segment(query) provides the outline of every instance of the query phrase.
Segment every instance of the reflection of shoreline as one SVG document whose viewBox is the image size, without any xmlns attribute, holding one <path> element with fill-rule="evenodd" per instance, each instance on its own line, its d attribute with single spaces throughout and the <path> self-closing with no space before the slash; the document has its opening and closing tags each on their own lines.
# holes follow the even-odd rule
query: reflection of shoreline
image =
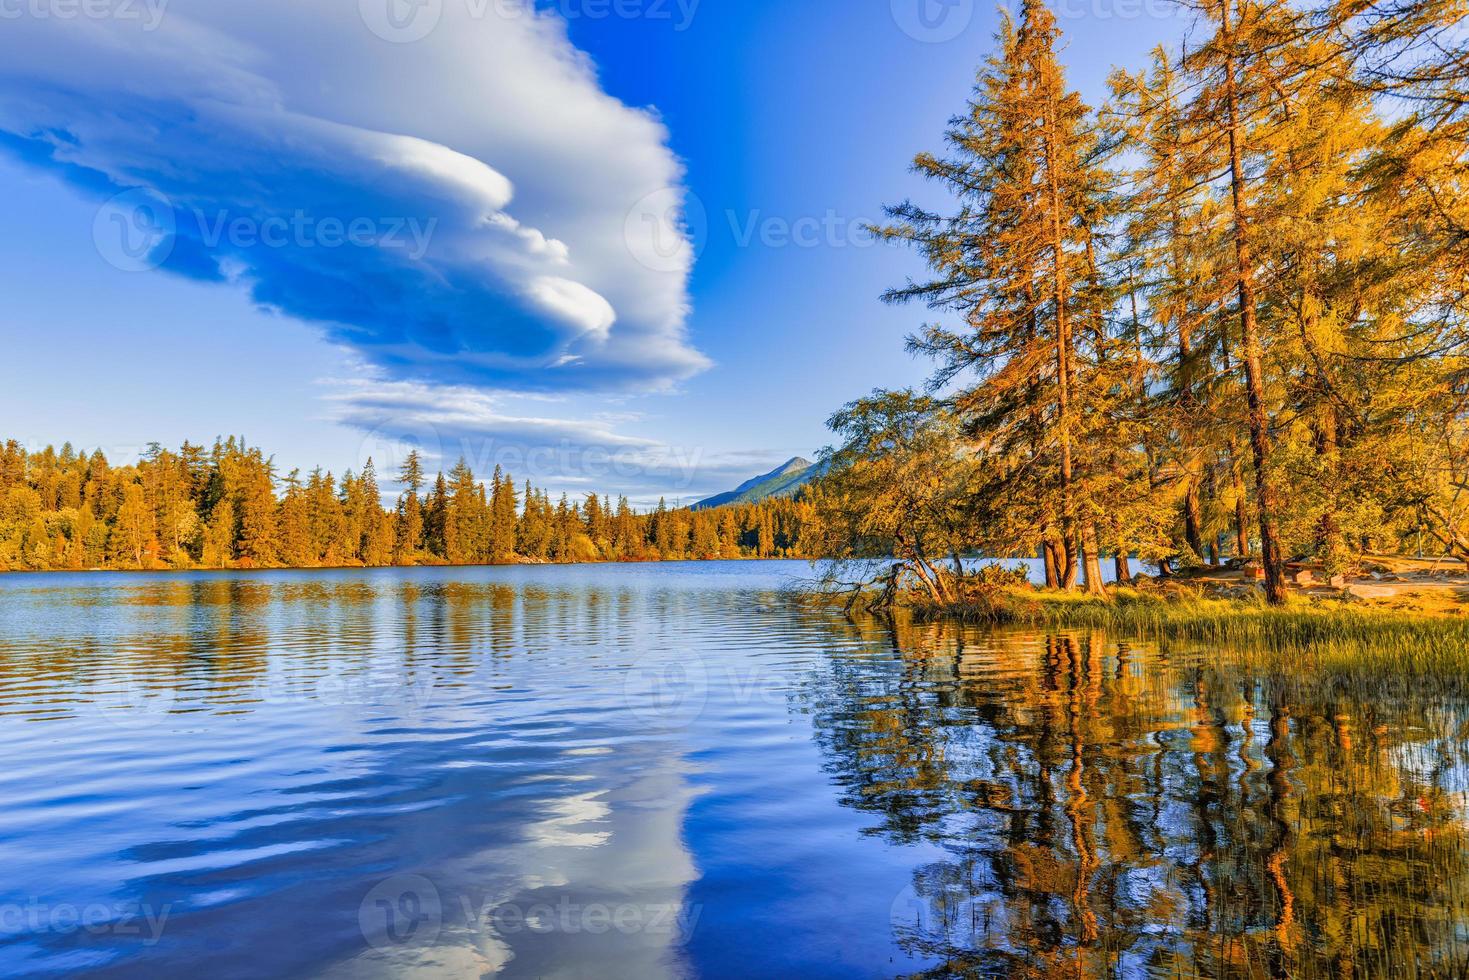
<svg viewBox="0 0 1469 980">
<path fill-rule="evenodd" d="M 241 567 L 196 565 L 186 568 L 151 568 L 18 569 L 0 568 L 0 579 L 39 576 L 55 577 L 150 576 L 164 577 L 215 574 L 234 576 L 263 576 L 285 573 L 383 572 L 535 568 L 620 566 L 661 566 L 777 563 L 808 566 L 816 559 L 801 557 L 768 557 L 738 556 L 734 557 L 673 559 L 643 558 L 580 560 L 554 560 L 521 557 L 515 560 L 490 563 L 421 563 L 398 565 L 324 565 Z"/>
<path fill-rule="evenodd" d="M 678 588 L 771 601 L 803 561 L 752 560 L 737 562 L 661 562 L 621 566 L 581 565 L 470 566 L 460 570 L 428 565 L 414 569 L 268 570 L 249 572 L 130 572 L 97 589 L 100 576 L 64 583 L 57 571 L 43 588 L 0 587 L 0 649 L 12 671 L 23 666 L 48 676 L 64 670 L 68 684 L 45 717 L 89 717 L 124 728 L 139 729 L 191 715 L 248 714 L 268 707 L 362 709 L 386 705 L 422 707 L 462 681 L 463 659 L 538 648 L 536 618 L 556 614 L 565 622 L 592 615 L 607 600 L 639 600 L 650 588 Z M 8 702 L 0 690 L 0 716 L 35 707 L 31 696 Z M 728 576 L 704 574 L 722 564 L 732 569 Z M 737 578 L 742 589 L 732 594 L 725 579 Z M 629 570 L 608 582 L 607 572 Z"/>
<path fill-rule="evenodd" d="M 907 625 L 891 630 L 891 661 L 833 662 L 806 691 L 818 744 L 844 789 L 843 803 L 878 818 L 877 831 L 894 844 L 942 846 L 952 857 L 920 868 L 893 905 L 893 937 L 909 954 L 926 957 L 942 974 L 1108 975 L 1164 968 L 1185 976 L 1247 972 L 1325 975 L 1391 963 L 1434 963 L 1450 974 L 1459 962 L 1457 927 L 1469 896 L 1469 837 L 1450 782 L 1469 762 L 1464 743 L 1434 736 L 1463 712 L 1434 721 L 1434 698 L 1425 691 L 1352 690 L 1305 667 L 1287 675 L 1213 646 L 1205 651 L 1117 643 L 1098 631 L 1047 637 L 1018 630 L 995 632 L 946 624 Z M 1435 770 L 1401 764 L 1401 746 L 1416 744 L 1445 758 Z M 1344 728 L 1349 717 L 1376 718 L 1368 733 Z"/>
</svg>

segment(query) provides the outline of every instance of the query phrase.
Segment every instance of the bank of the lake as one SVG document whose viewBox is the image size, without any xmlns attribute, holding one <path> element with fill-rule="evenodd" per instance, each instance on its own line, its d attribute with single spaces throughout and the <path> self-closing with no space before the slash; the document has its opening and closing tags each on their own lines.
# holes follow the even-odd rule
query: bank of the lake
<svg viewBox="0 0 1469 980">
<path fill-rule="evenodd" d="M 1147 638 L 1190 639 L 1309 658 L 1316 663 L 1349 662 L 1409 673 L 1431 667 L 1469 664 L 1469 618 L 1425 603 L 1421 609 L 1381 608 L 1331 601 L 1293 600 L 1278 608 L 1254 599 L 1161 597 L 1119 588 L 1107 599 L 1035 590 L 1014 590 L 1005 594 L 997 618 L 1003 623 L 1053 629 L 1094 629 Z"/>
<path fill-rule="evenodd" d="M 1330 582 L 1299 571 L 1285 605 L 1269 606 L 1247 568 L 1205 568 L 1157 579 L 1141 574 L 1127 584 L 1111 583 L 1102 596 L 1039 587 L 1035 568 L 992 566 L 999 576 L 975 575 L 953 589 L 963 596 L 951 602 L 935 602 L 914 588 L 905 589 L 894 606 L 922 621 L 952 621 L 1049 629 L 1102 630 L 1149 639 L 1190 639 L 1309 658 L 1315 663 L 1348 663 L 1410 673 L 1428 666 L 1469 665 L 1469 569 L 1455 561 L 1376 556 L 1368 570 Z"/>
</svg>

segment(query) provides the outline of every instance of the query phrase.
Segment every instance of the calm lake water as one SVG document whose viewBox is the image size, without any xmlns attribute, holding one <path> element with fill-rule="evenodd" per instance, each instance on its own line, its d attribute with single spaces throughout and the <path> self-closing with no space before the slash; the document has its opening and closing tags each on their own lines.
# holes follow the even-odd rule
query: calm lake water
<svg viewBox="0 0 1469 980">
<path fill-rule="evenodd" d="M 306 573 L 0 576 L 0 974 L 164 977 L 787 976 L 1449 977 L 1469 975 L 1469 705 L 1455 679 L 1358 686 L 1310 670 L 1282 674 L 1199 644 L 1142 645 L 1095 634 L 1048 635 L 943 626 L 892 629 L 796 608 L 778 590 L 807 566 L 774 562 Z"/>
</svg>

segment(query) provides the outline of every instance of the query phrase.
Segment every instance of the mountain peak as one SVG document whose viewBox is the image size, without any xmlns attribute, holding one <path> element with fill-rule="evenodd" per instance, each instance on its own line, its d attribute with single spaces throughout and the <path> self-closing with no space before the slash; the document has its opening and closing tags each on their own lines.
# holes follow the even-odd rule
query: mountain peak
<svg viewBox="0 0 1469 980">
<path fill-rule="evenodd" d="M 769 478 L 804 472 L 815 464 L 809 460 L 799 455 L 788 460 L 769 473 L 756 478 L 754 482 L 758 482 Z"/>
<path fill-rule="evenodd" d="M 752 478 L 741 484 L 733 490 L 710 497 L 693 505 L 691 509 L 698 510 L 739 503 L 753 503 L 775 497 L 793 496 L 809 481 L 819 475 L 818 468 L 809 460 L 799 455 L 788 460 L 772 471 Z"/>
</svg>

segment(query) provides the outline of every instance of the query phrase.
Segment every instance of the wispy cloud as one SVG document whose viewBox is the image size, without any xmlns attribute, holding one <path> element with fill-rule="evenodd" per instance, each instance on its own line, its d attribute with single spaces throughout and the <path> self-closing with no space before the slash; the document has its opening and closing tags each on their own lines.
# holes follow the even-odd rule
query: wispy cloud
<svg viewBox="0 0 1469 980">
<path fill-rule="evenodd" d="M 643 421 L 637 415 L 592 413 L 573 418 L 548 414 L 554 403 L 464 387 L 432 387 L 414 383 L 367 381 L 332 382 L 324 397 L 331 419 L 362 433 L 357 465 L 371 458 L 385 485 L 396 476 L 409 450 L 418 450 L 430 471 L 451 466 L 461 457 L 483 478 L 499 466 L 513 477 L 558 491 L 626 494 L 636 506 L 649 506 L 661 498 L 688 503 L 728 489 L 787 458 L 767 451 L 712 453 L 699 446 L 679 446 L 619 431 Z"/>
</svg>

